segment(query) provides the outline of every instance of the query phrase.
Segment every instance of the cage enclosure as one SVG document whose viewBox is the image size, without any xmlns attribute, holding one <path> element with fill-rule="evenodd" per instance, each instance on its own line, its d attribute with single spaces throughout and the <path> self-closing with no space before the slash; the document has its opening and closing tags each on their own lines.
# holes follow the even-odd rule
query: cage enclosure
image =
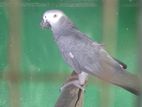
<svg viewBox="0 0 142 107">
<path fill-rule="evenodd" d="M 70 68 L 63 60 L 53 38 L 51 31 L 46 29 L 42 29 L 40 25 L 42 18 L 43 13 L 47 10 L 56 9 L 62 10 L 73 22 L 81 32 L 83 32 L 93 40 L 99 43 L 104 45 L 105 49 L 113 56 L 127 64 L 128 68 L 127 67 L 127 71 L 137 75 L 139 68 L 139 54 L 140 50 L 139 27 L 139 0 L 12 0 L 0 0 L 0 107 L 54 107 L 57 100 L 60 94 L 59 90 L 63 83 L 68 78 L 71 73 L 73 69 Z M 129 92 L 121 88 L 105 82 L 93 76 L 89 76 L 89 80 L 85 89 L 83 104 L 84 107 L 124 107 L 122 106 L 131 107 L 136 107 L 137 103 L 137 97 Z"/>
</svg>

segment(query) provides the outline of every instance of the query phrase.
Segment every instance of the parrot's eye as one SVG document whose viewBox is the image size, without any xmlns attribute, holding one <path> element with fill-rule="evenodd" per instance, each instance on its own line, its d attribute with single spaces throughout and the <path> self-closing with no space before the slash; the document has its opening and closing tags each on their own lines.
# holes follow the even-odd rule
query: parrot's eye
<svg viewBox="0 0 142 107">
<path fill-rule="evenodd" d="M 57 16 L 55 13 L 53 17 L 56 18 Z"/>
</svg>

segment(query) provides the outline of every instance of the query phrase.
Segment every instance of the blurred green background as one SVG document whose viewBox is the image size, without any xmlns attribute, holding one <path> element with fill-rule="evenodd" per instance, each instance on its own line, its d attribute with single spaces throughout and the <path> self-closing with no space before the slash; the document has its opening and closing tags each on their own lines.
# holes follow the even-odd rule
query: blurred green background
<svg viewBox="0 0 142 107">
<path fill-rule="evenodd" d="M 61 86 L 66 79 L 73 70 L 66 65 L 61 57 L 57 47 L 53 39 L 51 31 L 45 29 L 41 29 L 40 24 L 41 19 L 44 12 L 49 9 L 60 9 L 64 11 L 71 19 L 82 32 L 84 32 L 94 40 L 100 43 L 103 43 L 103 35 L 102 31 L 103 23 L 103 1 L 101 0 L 43 0 L 22 0 L 20 5 L 21 9 L 21 21 L 20 50 L 20 60 L 18 57 L 19 63 L 19 74 L 18 83 L 16 83 L 17 90 L 18 90 L 16 94 L 18 101 L 20 107 L 53 107 L 57 99 L 60 94 L 59 90 Z M 128 71 L 131 72 L 136 73 L 137 69 L 138 56 L 137 41 L 138 35 L 137 31 L 138 15 L 138 0 L 118 0 L 118 8 L 116 12 L 117 21 L 116 48 L 115 54 L 111 54 L 128 65 Z M 9 18 L 7 6 L 7 2 L 4 0 L 0 0 L 0 107 L 10 107 L 13 100 L 12 93 L 11 85 L 16 85 L 7 76 L 10 63 L 9 62 L 9 50 L 10 46 L 9 41 Z M 111 100 L 106 101 L 110 107 L 135 107 L 137 97 L 134 95 L 118 87 L 109 85 L 110 87 L 107 86 L 105 90 L 103 84 L 103 83 L 94 77 L 90 77 L 93 78 L 89 80 L 84 97 L 84 107 L 102 107 L 105 102 L 102 97 L 104 92 L 109 93 L 107 97 Z M 111 49 L 106 49 L 111 53 Z"/>
</svg>

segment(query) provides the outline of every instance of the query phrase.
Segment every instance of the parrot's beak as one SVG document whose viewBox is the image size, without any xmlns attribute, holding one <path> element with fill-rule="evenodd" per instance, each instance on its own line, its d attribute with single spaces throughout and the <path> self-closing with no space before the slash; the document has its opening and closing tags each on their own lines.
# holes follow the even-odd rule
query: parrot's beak
<svg viewBox="0 0 142 107">
<path fill-rule="evenodd" d="M 44 28 L 49 28 L 47 29 L 51 28 L 51 24 L 50 26 L 49 22 L 42 20 L 40 24 L 41 27 Z"/>
</svg>

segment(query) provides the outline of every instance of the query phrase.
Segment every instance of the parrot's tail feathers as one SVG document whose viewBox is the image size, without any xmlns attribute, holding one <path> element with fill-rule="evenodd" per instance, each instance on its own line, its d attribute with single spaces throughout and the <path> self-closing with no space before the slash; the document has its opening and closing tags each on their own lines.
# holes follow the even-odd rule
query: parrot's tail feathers
<svg viewBox="0 0 142 107">
<path fill-rule="evenodd" d="M 117 72 L 117 74 L 112 78 L 111 83 L 121 87 L 136 95 L 140 95 L 141 90 L 140 86 L 140 82 L 138 76 L 130 73 L 126 71 L 127 72 L 120 72 L 122 73 Z"/>
<path fill-rule="evenodd" d="M 125 86 L 117 85 L 116 83 L 116 85 L 121 87 L 132 93 L 136 95 L 140 95 L 140 91 L 136 89 Z"/>
</svg>

